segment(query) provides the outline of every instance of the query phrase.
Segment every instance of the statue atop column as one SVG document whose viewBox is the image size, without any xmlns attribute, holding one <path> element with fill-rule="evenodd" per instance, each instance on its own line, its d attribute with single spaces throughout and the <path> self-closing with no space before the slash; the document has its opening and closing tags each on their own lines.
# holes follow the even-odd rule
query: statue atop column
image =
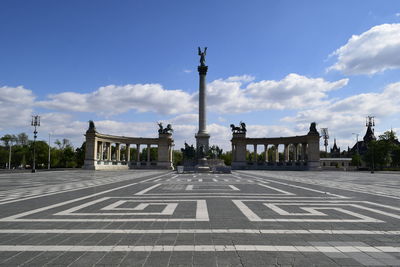
<svg viewBox="0 0 400 267">
<path fill-rule="evenodd" d="M 200 57 L 200 66 L 206 66 L 205 64 L 206 60 L 205 59 L 207 48 L 208 47 L 205 47 L 203 52 L 202 52 L 200 47 L 198 47 L 198 54 Z"/>
</svg>

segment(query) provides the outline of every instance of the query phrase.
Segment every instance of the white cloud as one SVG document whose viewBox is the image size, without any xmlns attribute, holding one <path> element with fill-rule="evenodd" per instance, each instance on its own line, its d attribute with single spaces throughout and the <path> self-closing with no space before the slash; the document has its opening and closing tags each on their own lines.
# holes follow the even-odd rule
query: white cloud
<svg viewBox="0 0 400 267">
<path fill-rule="evenodd" d="M 179 124 L 197 124 L 198 122 L 198 114 L 191 113 L 193 114 L 185 114 L 179 115 L 170 119 L 166 120 L 162 121 L 166 123 Z"/>
<path fill-rule="evenodd" d="M 10 87 L 4 86 L 0 88 L 0 131 L 8 131 L 13 128 L 20 127 L 25 127 L 30 125 L 31 117 L 33 110 L 33 106 L 35 98 L 31 90 L 26 89 L 22 86 L 16 87 Z"/>
<path fill-rule="evenodd" d="M 209 110 L 221 113 L 241 113 L 257 110 L 280 109 L 295 109 L 323 104 L 328 91 L 339 89 L 347 84 L 348 79 L 344 79 L 333 82 L 326 81 L 321 78 L 311 78 L 297 74 L 290 74 L 280 81 L 270 80 L 266 81 L 252 82 L 255 78 L 248 75 L 236 76 L 215 80 L 207 85 L 207 106 Z M 166 90 L 159 84 L 130 84 L 124 86 L 108 85 L 90 93 L 67 92 L 49 95 L 47 100 L 39 101 L 35 105 L 58 111 L 91 112 L 107 117 L 127 112 L 131 110 L 142 112 L 152 112 L 165 115 L 174 114 L 183 114 L 197 110 L 198 93 L 190 94 L 180 90 Z M 189 118 L 186 114 L 185 120 L 194 120 L 193 115 Z M 175 119 L 185 119 L 179 116 Z M 247 86 L 242 85 L 248 82 Z"/>
<path fill-rule="evenodd" d="M 191 73 L 192 71 L 193 70 L 186 69 L 182 71 L 185 73 Z"/>
<path fill-rule="evenodd" d="M 106 116 L 111 115 L 120 114 L 132 110 L 140 112 L 152 112 L 164 114 L 174 114 L 191 111 L 194 107 L 190 104 L 192 100 L 191 95 L 181 90 L 166 90 L 159 84 L 135 84 L 122 86 L 112 85 L 101 87 L 92 93 L 86 94 L 71 92 L 49 95 L 50 100 L 37 102 L 38 106 L 56 110 L 65 110 L 79 112 L 91 112 Z"/>
<path fill-rule="evenodd" d="M 341 88 L 347 85 L 349 79 L 344 79 L 333 82 L 326 81 L 322 78 L 311 78 L 293 73 L 288 75 L 283 79 L 279 81 L 270 80 L 257 82 L 249 84 L 246 91 L 253 99 L 260 99 L 260 105 L 268 106 L 279 105 L 279 108 L 286 109 L 295 109 L 319 105 L 325 103 L 323 101 L 327 96 L 327 92 Z"/>
<path fill-rule="evenodd" d="M 249 137 L 256 138 L 260 138 L 269 137 L 267 138 L 275 137 L 279 137 L 292 136 L 297 134 L 299 135 L 303 135 L 307 133 L 308 132 L 296 132 L 292 130 L 285 126 L 275 125 L 249 125 L 245 128 L 247 128 L 247 136 Z"/>
<path fill-rule="evenodd" d="M 332 55 L 337 56 L 338 60 L 335 64 L 328 68 L 328 70 L 337 70 L 349 75 L 366 74 L 370 75 L 390 69 L 400 68 L 400 59 L 399 55 L 400 51 L 400 24 L 383 24 L 374 27 L 359 35 L 353 35 L 346 44 L 335 51 Z"/>
<path fill-rule="evenodd" d="M 240 76 L 232 76 L 227 78 L 226 81 L 231 82 L 243 82 L 245 83 L 253 81 L 255 78 L 254 76 L 248 75 L 242 75 Z"/>
<path fill-rule="evenodd" d="M 332 134 L 342 140 L 347 140 L 347 144 L 352 141 L 351 133 L 359 133 L 361 139 L 365 131 L 365 117 L 369 115 L 373 115 L 377 118 L 377 122 L 381 121 L 400 112 L 400 98 L 397 96 L 400 95 L 400 82 L 387 85 L 380 93 L 366 93 L 352 96 L 332 102 L 328 105 L 319 107 L 314 109 L 310 109 L 297 112 L 295 116 L 286 117 L 281 120 L 287 123 L 297 123 L 297 130 L 307 129 L 310 122 L 315 121 L 318 123 L 318 128 L 327 127 Z"/>
<path fill-rule="evenodd" d="M 208 104 L 211 109 L 217 112 L 224 113 L 236 113 L 247 112 L 256 110 L 277 109 L 296 109 L 326 104 L 327 92 L 341 88 L 347 85 L 349 79 L 344 79 L 333 82 L 326 81 L 321 78 L 311 78 L 293 73 L 288 75 L 280 81 L 268 80 L 253 82 L 242 88 L 242 83 L 239 81 L 229 81 L 229 78 L 225 80 L 220 79 L 212 82 L 208 85 Z"/>
</svg>

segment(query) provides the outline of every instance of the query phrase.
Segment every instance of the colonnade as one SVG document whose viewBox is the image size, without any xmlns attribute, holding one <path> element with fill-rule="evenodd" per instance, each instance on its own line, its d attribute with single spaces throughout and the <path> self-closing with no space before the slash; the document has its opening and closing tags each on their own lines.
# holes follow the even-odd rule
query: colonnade
<svg viewBox="0 0 400 267">
<path fill-rule="evenodd" d="M 306 169 L 314 169 L 319 168 L 319 134 L 316 130 L 310 131 L 307 135 L 286 137 L 268 138 L 247 138 L 245 133 L 233 133 L 233 136 L 231 140 L 232 148 L 232 169 L 243 169 L 250 168 L 255 169 L 260 168 L 264 168 L 263 166 L 271 166 L 275 165 L 284 166 L 307 166 Z M 249 145 L 253 147 L 253 154 L 250 161 L 247 160 L 246 156 L 248 152 L 247 148 Z M 258 156 L 259 155 L 258 148 L 260 145 L 264 147 L 260 154 L 264 154 L 261 162 Z M 279 156 L 279 151 L 283 152 L 281 159 Z"/>
<path fill-rule="evenodd" d="M 251 162 L 260 162 L 257 155 L 262 155 L 263 160 L 261 162 L 271 163 L 286 162 L 284 163 L 295 162 L 302 162 L 306 161 L 307 157 L 307 143 L 297 143 L 293 144 L 251 144 L 253 147 L 253 152 L 249 154 L 251 154 Z M 236 161 L 238 157 L 237 154 L 238 153 L 237 144 L 232 144 L 232 160 Z M 280 158 L 279 150 L 283 145 L 283 158 Z M 264 147 L 263 151 L 259 154 L 258 147 L 260 145 Z M 246 145 L 246 153 L 247 151 L 248 145 Z"/>
<path fill-rule="evenodd" d="M 172 169 L 173 167 L 172 161 L 173 143 L 172 135 L 167 133 L 165 134 L 159 134 L 158 138 L 146 138 L 134 137 L 116 136 L 98 133 L 93 125 L 86 131 L 86 147 L 84 168 L 89 169 L 111 169 L 144 168 L 161 168 Z M 141 150 L 144 144 L 147 149 L 147 154 L 143 162 L 140 160 Z M 157 146 L 157 158 L 152 161 L 151 158 L 151 150 L 152 146 Z M 131 146 L 136 146 L 136 155 L 131 155 Z M 125 149 L 125 152 L 121 154 L 121 149 L 124 145 Z M 111 148 L 115 146 L 115 150 Z"/>
<path fill-rule="evenodd" d="M 136 162 L 136 166 L 141 164 L 140 156 L 141 152 L 142 144 L 133 144 L 129 143 L 125 144 L 117 143 L 113 143 L 109 141 L 97 141 L 96 148 L 97 151 L 95 160 L 100 164 L 107 162 L 114 162 L 118 163 L 125 164 L 132 162 Z M 145 161 L 147 166 L 151 166 L 151 150 L 152 146 L 157 144 L 143 144 L 147 147 L 146 159 Z M 131 144 L 136 148 L 136 155 L 132 155 L 131 159 Z M 169 159 L 172 158 L 172 148 L 170 145 L 168 149 L 170 155 Z M 121 154 L 121 150 L 123 150 L 122 144 L 125 146 L 125 153 Z M 112 147 L 113 144 L 115 144 L 115 150 L 113 154 Z M 157 160 L 156 158 L 152 160 Z"/>
</svg>

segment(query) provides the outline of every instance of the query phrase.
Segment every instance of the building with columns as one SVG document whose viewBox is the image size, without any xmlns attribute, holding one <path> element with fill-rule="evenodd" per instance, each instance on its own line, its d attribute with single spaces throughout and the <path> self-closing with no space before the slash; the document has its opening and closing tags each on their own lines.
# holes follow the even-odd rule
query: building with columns
<svg viewBox="0 0 400 267">
<path fill-rule="evenodd" d="M 232 146 L 232 169 L 286 169 L 309 170 L 314 170 L 320 168 L 319 140 L 320 136 L 315 127 L 315 124 L 311 124 L 310 130 L 307 135 L 286 137 L 268 138 L 246 138 L 246 132 L 234 132 L 231 140 Z M 253 155 L 250 161 L 246 160 L 247 150 L 247 146 L 253 146 Z M 280 148 L 283 148 L 283 157 L 278 156 Z M 261 146 L 263 150 L 258 152 L 258 146 Z M 259 157 L 261 153 L 265 154 L 263 156 Z M 264 159 L 261 162 L 260 158 Z"/>
<path fill-rule="evenodd" d="M 98 170 L 103 169 L 111 169 L 150 168 L 173 169 L 172 155 L 173 147 L 173 143 L 172 134 L 168 133 L 159 133 L 158 138 L 153 138 L 131 137 L 108 135 L 97 132 L 93 122 L 91 121 L 85 135 L 86 139 L 86 143 L 85 160 L 83 168 L 86 169 Z M 157 159 L 151 160 L 151 147 L 157 147 Z M 147 148 L 146 151 L 145 160 L 140 160 L 144 157 L 141 154 L 141 148 Z M 131 148 L 136 148 L 136 155 L 131 155 Z M 120 153 L 123 149 L 124 153 Z"/>
</svg>

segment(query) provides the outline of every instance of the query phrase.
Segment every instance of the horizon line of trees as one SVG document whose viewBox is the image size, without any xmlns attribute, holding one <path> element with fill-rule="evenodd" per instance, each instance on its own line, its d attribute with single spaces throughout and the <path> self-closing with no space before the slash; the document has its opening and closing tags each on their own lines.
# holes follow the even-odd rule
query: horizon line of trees
<svg viewBox="0 0 400 267">
<path fill-rule="evenodd" d="M 49 150 L 50 152 L 50 166 L 53 168 L 74 168 L 83 166 L 84 158 L 85 143 L 80 147 L 74 149 L 71 143 L 68 139 L 63 139 L 61 140 L 57 139 L 53 142 L 55 146 L 50 146 L 47 142 L 39 140 L 35 140 L 35 145 L 36 155 L 35 160 L 37 169 L 48 167 L 49 160 Z M 21 133 L 17 135 L 7 134 L 0 138 L 1 142 L 0 149 L 0 168 L 21 169 L 27 169 L 32 168 L 33 160 L 33 145 L 34 141 L 29 139 L 28 135 L 25 133 Z M 9 167 L 10 156 L 11 152 L 11 163 Z"/>
</svg>

